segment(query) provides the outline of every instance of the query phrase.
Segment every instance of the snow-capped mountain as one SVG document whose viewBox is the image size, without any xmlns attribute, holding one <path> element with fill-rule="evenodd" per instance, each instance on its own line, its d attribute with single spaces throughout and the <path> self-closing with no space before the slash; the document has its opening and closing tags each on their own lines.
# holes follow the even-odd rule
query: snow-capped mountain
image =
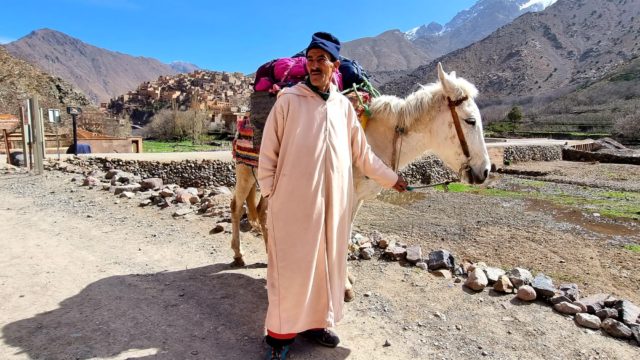
<svg viewBox="0 0 640 360">
<path fill-rule="evenodd" d="M 477 40 L 481 39 L 500 27 L 509 23 L 516 18 L 524 13 L 541 11 L 554 3 L 558 0 L 479 0 L 476 4 L 469 9 L 461 11 L 449 22 L 443 26 L 434 22 L 411 29 L 405 32 L 406 37 L 411 41 L 415 41 L 421 38 L 428 38 L 434 36 L 442 36 L 449 32 L 453 32 L 460 28 L 469 28 L 474 27 L 480 36 Z"/>
</svg>

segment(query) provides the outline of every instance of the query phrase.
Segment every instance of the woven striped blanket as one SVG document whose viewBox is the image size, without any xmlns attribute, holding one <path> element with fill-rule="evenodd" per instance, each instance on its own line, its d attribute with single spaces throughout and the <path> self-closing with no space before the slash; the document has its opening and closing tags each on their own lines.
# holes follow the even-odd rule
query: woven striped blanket
<svg viewBox="0 0 640 360">
<path fill-rule="evenodd" d="M 254 129 L 251 124 L 249 118 L 245 117 L 237 122 L 237 130 L 235 138 L 232 145 L 232 153 L 233 157 L 236 161 L 252 167 L 258 167 L 259 147 L 254 146 Z"/>
</svg>

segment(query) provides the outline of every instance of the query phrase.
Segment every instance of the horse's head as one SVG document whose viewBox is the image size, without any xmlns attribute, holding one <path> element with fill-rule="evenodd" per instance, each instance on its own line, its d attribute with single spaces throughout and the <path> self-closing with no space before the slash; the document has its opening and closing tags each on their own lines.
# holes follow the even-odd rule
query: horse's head
<svg viewBox="0 0 640 360">
<path fill-rule="evenodd" d="M 452 169 L 458 170 L 463 180 L 472 183 L 481 183 L 485 181 L 490 171 L 490 161 L 484 140 L 480 110 L 474 100 L 478 92 L 474 85 L 463 79 L 456 77 L 455 72 L 445 73 L 440 63 L 438 63 L 438 76 L 442 91 L 441 107 L 436 118 L 436 127 L 433 131 L 439 133 L 435 138 L 445 142 L 439 146 L 440 150 L 435 152 Z"/>
</svg>

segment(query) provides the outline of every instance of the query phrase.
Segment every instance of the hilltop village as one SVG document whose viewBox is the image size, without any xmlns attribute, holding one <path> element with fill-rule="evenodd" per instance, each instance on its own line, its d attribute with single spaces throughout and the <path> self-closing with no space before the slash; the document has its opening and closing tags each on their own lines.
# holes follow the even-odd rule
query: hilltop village
<svg viewBox="0 0 640 360">
<path fill-rule="evenodd" d="M 189 109 L 194 110 L 205 111 L 211 119 L 212 128 L 221 128 L 237 117 L 246 115 L 249 109 L 249 97 L 252 91 L 252 78 L 236 72 L 232 73 L 198 70 L 191 73 L 168 76 L 161 76 L 155 81 L 142 83 L 136 90 L 130 91 L 113 99 L 108 103 L 102 103 L 100 107 L 115 117 L 129 118 L 134 126 L 144 126 L 155 112 L 164 109 L 185 110 Z"/>
</svg>

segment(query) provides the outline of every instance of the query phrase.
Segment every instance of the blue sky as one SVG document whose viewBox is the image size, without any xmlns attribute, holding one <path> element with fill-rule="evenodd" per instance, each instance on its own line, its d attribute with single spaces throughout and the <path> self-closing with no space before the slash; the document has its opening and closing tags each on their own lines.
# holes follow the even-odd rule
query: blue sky
<svg viewBox="0 0 640 360">
<path fill-rule="evenodd" d="M 0 44 L 15 40 L 36 29 L 49 28 L 60 31 L 95 46 L 135 56 L 152 57 L 166 63 L 178 60 L 190 62 L 207 69 L 251 73 L 261 64 L 271 59 L 292 55 L 307 45 L 314 31 L 330 31 L 342 41 L 374 36 L 391 29 L 406 30 L 433 21 L 445 24 L 460 11 L 471 7 L 477 0 L 395 0 L 299 1 L 285 0 L 271 1 L 153 0 L 1 0 L 3 15 L 0 24 Z"/>
</svg>

